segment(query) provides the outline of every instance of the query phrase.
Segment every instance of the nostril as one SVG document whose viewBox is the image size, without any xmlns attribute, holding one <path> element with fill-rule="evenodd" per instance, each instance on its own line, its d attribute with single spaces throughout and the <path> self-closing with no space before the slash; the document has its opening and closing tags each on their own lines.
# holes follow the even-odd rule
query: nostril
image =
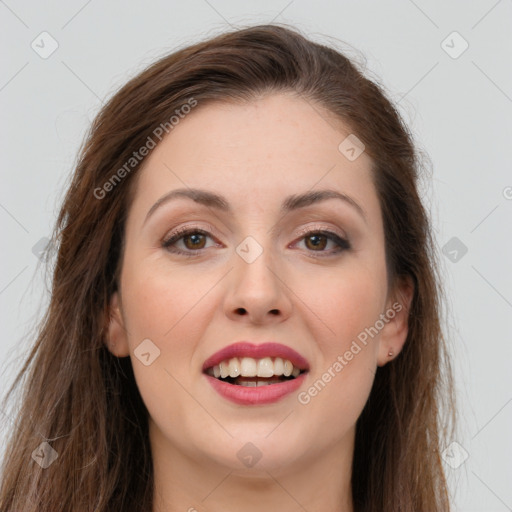
<svg viewBox="0 0 512 512">
<path fill-rule="evenodd" d="M 238 314 L 244 315 L 248 312 L 243 308 L 238 308 L 236 311 Z"/>
</svg>

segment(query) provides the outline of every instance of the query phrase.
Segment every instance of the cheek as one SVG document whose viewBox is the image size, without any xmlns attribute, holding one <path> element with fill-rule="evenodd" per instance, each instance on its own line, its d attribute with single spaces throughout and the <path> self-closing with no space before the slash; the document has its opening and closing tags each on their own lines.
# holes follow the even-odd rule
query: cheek
<svg viewBox="0 0 512 512">
<path fill-rule="evenodd" d="M 342 353 L 350 347 L 351 341 L 367 328 L 375 324 L 385 305 L 387 292 L 385 264 L 380 265 L 378 261 L 373 261 L 371 265 L 360 259 L 354 258 L 335 270 L 331 269 L 327 272 L 317 272 L 311 279 L 297 278 L 298 297 L 304 297 L 304 305 L 315 314 L 308 316 L 315 325 L 315 333 L 321 349 L 324 354 Z"/>
<path fill-rule="evenodd" d="M 186 382 L 190 377 L 191 371 L 198 371 L 191 367 L 194 352 L 208 323 L 207 315 L 201 315 L 207 302 L 207 293 L 214 283 L 211 276 L 203 280 L 196 273 L 194 277 L 188 273 L 178 272 L 159 262 L 142 261 L 136 265 L 126 265 L 122 286 L 123 307 L 132 362 L 137 382 L 145 401 L 151 402 L 157 395 L 168 395 L 165 391 L 176 388 L 175 378 L 180 382 Z M 147 366 L 139 358 L 143 340 L 150 339 L 151 343 L 145 341 L 152 358 L 155 353 L 154 362 Z"/>
<path fill-rule="evenodd" d="M 132 265 L 127 265 L 124 278 L 123 297 L 123 304 L 126 315 L 128 330 L 132 336 L 148 336 L 152 335 L 166 346 L 176 337 L 175 333 L 181 331 L 185 328 L 193 330 L 197 320 L 194 316 L 194 310 L 215 284 L 215 279 L 210 275 L 199 272 L 193 272 L 172 266 L 162 258 L 153 260 L 149 258 Z"/>
</svg>

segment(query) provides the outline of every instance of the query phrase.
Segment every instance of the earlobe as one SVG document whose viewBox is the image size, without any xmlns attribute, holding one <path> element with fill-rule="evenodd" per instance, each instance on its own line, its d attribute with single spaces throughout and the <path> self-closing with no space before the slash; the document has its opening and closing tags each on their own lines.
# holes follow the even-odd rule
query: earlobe
<svg viewBox="0 0 512 512">
<path fill-rule="evenodd" d="M 414 294 L 414 285 L 411 278 L 407 277 L 400 280 L 394 293 L 391 300 L 388 302 L 386 312 L 384 314 L 388 321 L 382 330 L 379 342 L 379 350 L 377 358 L 377 366 L 383 366 L 397 357 L 402 349 L 406 341 L 408 333 L 409 315 Z"/>
<path fill-rule="evenodd" d="M 114 355 L 118 357 L 125 357 L 130 355 L 126 330 L 123 317 L 121 311 L 120 301 L 118 292 L 117 291 L 112 294 L 109 306 L 109 316 L 107 334 L 105 343 L 109 351 Z"/>
</svg>

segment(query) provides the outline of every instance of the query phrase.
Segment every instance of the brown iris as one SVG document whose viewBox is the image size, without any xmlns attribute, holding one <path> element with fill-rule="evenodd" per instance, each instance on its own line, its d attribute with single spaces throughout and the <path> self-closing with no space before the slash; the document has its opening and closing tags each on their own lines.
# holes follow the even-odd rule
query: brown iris
<svg viewBox="0 0 512 512">
<path fill-rule="evenodd" d="M 307 247 L 314 250 L 319 249 L 324 249 L 326 246 L 328 240 L 326 236 L 321 234 L 313 234 L 315 235 L 310 235 L 305 238 L 305 242 Z M 309 247 L 309 242 L 312 242 L 312 247 Z"/>
<path fill-rule="evenodd" d="M 192 233 L 194 234 L 189 234 L 184 236 L 183 238 L 184 244 L 187 248 L 188 249 L 201 249 L 204 247 L 205 241 L 206 239 L 204 235 L 199 233 Z M 191 245 L 188 244 L 187 241 L 191 241 Z"/>
</svg>

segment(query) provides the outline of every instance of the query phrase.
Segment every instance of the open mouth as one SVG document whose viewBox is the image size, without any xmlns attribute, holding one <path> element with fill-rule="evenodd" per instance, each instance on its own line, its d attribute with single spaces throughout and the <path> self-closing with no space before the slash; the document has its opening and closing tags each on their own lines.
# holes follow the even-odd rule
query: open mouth
<svg viewBox="0 0 512 512">
<path fill-rule="evenodd" d="M 277 357 L 276 358 L 266 357 L 260 359 L 256 359 L 249 357 L 235 357 L 225 360 L 216 365 L 206 368 L 205 373 L 223 382 L 237 386 L 256 387 L 278 384 L 295 379 L 307 370 L 294 366 L 290 360 Z"/>
</svg>

